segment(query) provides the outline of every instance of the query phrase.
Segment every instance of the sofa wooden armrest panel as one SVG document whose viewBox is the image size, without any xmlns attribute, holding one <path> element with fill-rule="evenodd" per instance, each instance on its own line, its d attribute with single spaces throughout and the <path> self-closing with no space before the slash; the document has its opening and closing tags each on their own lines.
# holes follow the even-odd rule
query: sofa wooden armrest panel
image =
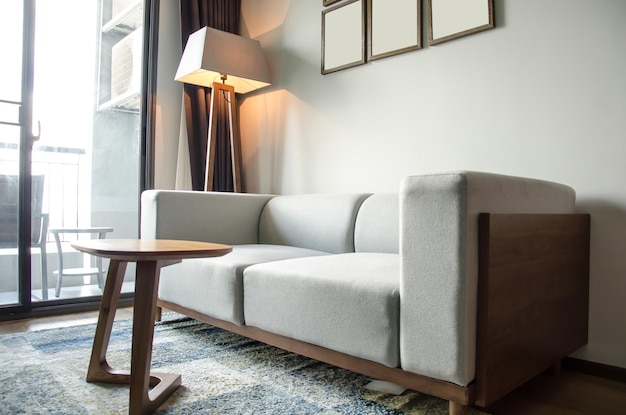
<svg viewBox="0 0 626 415">
<path fill-rule="evenodd" d="M 553 365 L 565 356 L 587 343 L 589 294 L 589 238 L 590 216 L 584 214 L 544 215 L 486 214 L 479 217 L 479 256 L 477 363 L 476 383 L 477 389 L 476 404 L 486 406 Z"/>
</svg>

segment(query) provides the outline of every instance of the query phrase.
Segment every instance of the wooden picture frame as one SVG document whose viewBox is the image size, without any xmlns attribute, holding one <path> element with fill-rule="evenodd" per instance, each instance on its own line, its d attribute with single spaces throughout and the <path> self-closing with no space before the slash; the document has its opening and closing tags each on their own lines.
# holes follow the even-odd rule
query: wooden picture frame
<svg viewBox="0 0 626 415">
<path fill-rule="evenodd" d="M 342 0 L 323 0 L 323 5 L 324 7 L 329 6 Z"/>
<path fill-rule="evenodd" d="M 429 45 L 436 45 L 448 41 L 490 29 L 495 27 L 494 21 L 493 0 L 428 0 Z"/>
<path fill-rule="evenodd" d="M 365 48 L 365 22 L 366 0 L 350 0 L 322 11 L 322 50 L 321 73 L 327 74 L 366 63 Z"/>
<path fill-rule="evenodd" d="M 368 60 L 374 60 L 407 52 L 420 49 L 422 37 L 421 13 L 422 5 L 421 0 L 368 0 L 367 15 L 368 24 L 367 28 L 368 36 Z"/>
</svg>

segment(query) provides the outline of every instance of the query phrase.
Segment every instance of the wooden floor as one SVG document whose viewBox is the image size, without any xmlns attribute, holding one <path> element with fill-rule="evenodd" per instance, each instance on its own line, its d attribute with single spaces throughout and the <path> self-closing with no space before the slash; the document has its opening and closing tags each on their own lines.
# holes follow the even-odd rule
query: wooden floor
<svg viewBox="0 0 626 415">
<path fill-rule="evenodd" d="M 93 324 L 97 322 L 99 311 L 90 311 L 81 313 L 47 317 L 8 321 L 4 322 L 0 322 L 0 334 L 4 334 L 26 332 L 55 328 L 74 326 L 88 324 Z M 132 319 L 132 308 L 119 308 L 116 313 L 115 320 Z"/>
<path fill-rule="evenodd" d="M 542 374 L 517 390 L 508 395 L 490 407 L 489 412 L 496 415 L 626 415 L 626 383 L 619 382 L 585 374 L 566 370 L 562 371 L 555 375 L 548 373 Z"/>
<path fill-rule="evenodd" d="M 494 415 L 626 415 L 626 383 L 606 379 L 568 370 L 563 370 L 558 374 L 542 374 L 514 392 L 492 405 L 487 411 Z M 0 322 L 0 334 L 24 332 L 53 328 L 93 323 L 97 321 L 98 311 L 75 314 L 15 321 Z M 116 320 L 132 318 L 132 308 L 120 308 L 116 314 Z"/>
</svg>

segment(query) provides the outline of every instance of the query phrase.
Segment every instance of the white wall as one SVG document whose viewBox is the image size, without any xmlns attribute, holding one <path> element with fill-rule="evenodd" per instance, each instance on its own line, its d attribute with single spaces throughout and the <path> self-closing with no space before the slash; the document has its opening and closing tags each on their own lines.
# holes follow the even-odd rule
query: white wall
<svg viewBox="0 0 626 415">
<path fill-rule="evenodd" d="M 567 183 L 577 190 L 580 211 L 592 214 L 590 342 L 575 357 L 626 368 L 626 162 L 626 3 L 622 0 L 589 1 L 585 0 L 495 0 L 496 29 L 325 76 L 320 75 L 321 25 L 322 0 L 242 0 L 243 34 L 260 40 L 267 53 L 273 75 L 273 86 L 243 100 L 241 109 L 245 191 L 251 192 L 290 193 L 350 191 L 397 191 L 402 176 L 445 170 L 471 169 L 532 177 Z"/>
</svg>

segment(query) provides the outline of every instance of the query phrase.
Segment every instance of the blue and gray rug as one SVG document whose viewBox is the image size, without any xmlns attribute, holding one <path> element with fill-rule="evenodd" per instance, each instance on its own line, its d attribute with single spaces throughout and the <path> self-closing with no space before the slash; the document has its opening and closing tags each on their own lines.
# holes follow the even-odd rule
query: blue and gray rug
<svg viewBox="0 0 626 415">
<path fill-rule="evenodd" d="M 156 413 L 161 414 L 311 414 L 336 415 L 389 414 L 434 415 L 447 413 L 447 401 L 408 391 L 398 396 L 366 390 L 363 386 L 370 382 L 366 377 L 281 350 L 196 321 L 177 314 L 164 314 L 164 320 L 155 327 L 152 369 L 182 374 L 183 384 Z M 110 415 L 128 413 L 128 387 L 123 385 L 91 384 L 84 382 L 95 330 L 95 324 L 0 336 L 0 414 L 57 414 L 70 415 L 87 414 Z M 108 362 L 115 368 L 128 370 L 130 359 L 131 320 L 115 321 L 108 352 Z"/>
</svg>

